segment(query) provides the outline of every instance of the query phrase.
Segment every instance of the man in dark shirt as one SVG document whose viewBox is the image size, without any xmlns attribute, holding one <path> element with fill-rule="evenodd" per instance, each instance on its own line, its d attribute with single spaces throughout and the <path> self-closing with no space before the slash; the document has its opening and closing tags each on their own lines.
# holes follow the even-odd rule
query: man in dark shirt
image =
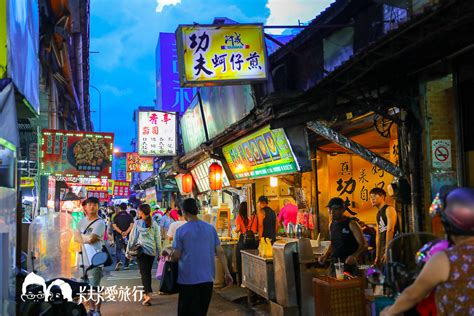
<svg viewBox="0 0 474 316">
<path fill-rule="evenodd" d="M 127 203 L 120 203 L 120 212 L 114 216 L 113 222 L 114 236 L 116 252 L 115 256 L 116 258 L 116 265 L 115 269 L 116 271 L 120 270 L 123 263 L 124 269 L 128 269 L 129 264 L 129 260 L 126 258 L 124 250 L 125 250 L 128 236 L 133 227 L 134 220 L 132 216 L 127 212 Z"/>
<path fill-rule="evenodd" d="M 369 192 L 372 205 L 377 208 L 378 211 L 376 217 L 377 224 L 376 247 L 376 258 L 374 264 L 380 266 L 386 263 L 387 253 L 387 247 L 394 238 L 397 237 L 400 232 L 398 218 L 395 208 L 389 205 L 385 202 L 386 196 L 385 190 L 378 188 L 374 188 Z"/>
<path fill-rule="evenodd" d="M 275 211 L 268 206 L 268 198 L 265 196 L 260 196 L 258 200 L 260 211 L 264 217 L 262 223 L 262 229 L 259 229 L 259 233 L 261 233 L 261 238 L 269 238 L 273 243 L 276 239 L 276 231 L 277 219 Z"/>
<path fill-rule="evenodd" d="M 332 263 L 339 261 L 345 263 L 345 271 L 354 275 L 358 275 L 357 266 L 358 258 L 367 248 L 367 242 L 364 237 L 361 229 L 357 222 L 344 215 L 344 213 L 347 208 L 341 198 L 336 197 L 331 199 L 327 205 L 331 219 L 329 227 L 331 244 L 326 254 L 319 259 L 320 263 L 324 263 L 330 255 Z"/>
</svg>

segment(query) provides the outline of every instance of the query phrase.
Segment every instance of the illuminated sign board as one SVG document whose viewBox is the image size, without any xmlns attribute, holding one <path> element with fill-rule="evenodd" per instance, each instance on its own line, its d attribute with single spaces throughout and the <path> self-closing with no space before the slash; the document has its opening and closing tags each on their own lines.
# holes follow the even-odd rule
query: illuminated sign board
<svg viewBox="0 0 474 316">
<path fill-rule="evenodd" d="M 140 111 L 138 117 L 138 154 L 141 156 L 176 156 L 177 119 L 175 113 L 171 113 L 156 111 Z"/>
<path fill-rule="evenodd" d="M 81 176 L 99 178 L 111 178 L 112 164 L 112 154 L 114 138 L 114 133 L 101 133 L 45 129 L 42 131 L 41 156 L 41 173 L 44 175 L 56 175 L 70 177 L 74 177 Z"/>
<path fill-rule="evenodd" d="M 259 80 L 266 80 L 267 74 L 266 51 L 262 24 L 237 24 L 235 25 L 180 25 L 176 31 L 177 48 L 180 71 L 180 82 L 183 87 L 235 84 Z"/>
<path fill-rule="evenodd" d="M 224 147 L 223 150 L 224 156 L 232 172 L 236 179 L 243 179 L 256 178 L 275 175 L 293 173 L 299 171 L 299 168 L 285 133 L 283 129 L 277 129 L 271 130 L 269 125 L 254 133 Z"/>
</svg>

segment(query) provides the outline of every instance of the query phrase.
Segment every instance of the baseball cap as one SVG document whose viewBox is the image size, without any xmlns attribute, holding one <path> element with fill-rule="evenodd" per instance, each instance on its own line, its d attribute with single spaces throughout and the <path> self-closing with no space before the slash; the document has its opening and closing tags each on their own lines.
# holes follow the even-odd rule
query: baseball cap
<svg viewBox="0 0 474 316">
<path fill-rule="evenodd" d="M 352 215 L 356 215 L 357 213 L 353 211 L 346 206 L 345 202 L 342 198 L 336 197 L 330 199 L 326 207 L 333 209 L 342 209 L 345 211 L 346 211 Z"/>
<path fill-rule="evenodd" d="M 334 197 L 336 198 L 331 198 L 326 206 L 326 207 L 331 208 L 344 208 L 345 210 L 345 204 L 343 199 L 338 197 Z"/>
<path fill-rule="evenodd" d="M 268 203 L 269 202 L 268 197 L 264 196 L 260 196 L 258 200 L 258 202 Z"/>
</svg>

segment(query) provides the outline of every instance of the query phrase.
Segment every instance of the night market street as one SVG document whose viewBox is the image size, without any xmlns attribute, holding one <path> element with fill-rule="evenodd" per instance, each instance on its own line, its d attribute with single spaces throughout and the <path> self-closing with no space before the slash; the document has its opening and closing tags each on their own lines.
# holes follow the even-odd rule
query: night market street
<svg viewBox="0 0 474 316">
<path fill-rule="evenodd" d="M 474 315 L 474 0 L 0 0 L 0 316 L 208 316 L 397 316 Z"/>
</svg>

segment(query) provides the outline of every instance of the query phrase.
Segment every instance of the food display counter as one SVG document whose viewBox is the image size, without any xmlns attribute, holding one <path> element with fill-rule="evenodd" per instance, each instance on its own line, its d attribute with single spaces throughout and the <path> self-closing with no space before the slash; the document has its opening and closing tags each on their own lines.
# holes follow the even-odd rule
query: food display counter
<svg viewBox="0 0 474 316">
<path fill-rule="evenodd" d="M 319 270 L 318 257 L 324 254 L 329 247 L 330 242 L 326 241 L 311 240 L 306 238 L 297 239 L 289 238 L 283 238 L 274 242 L 273 249 L 273 258 L 264 258 L 258 255 L 258 250 L 242 250 L 242 273 L 243 275 L 242 284 L 250 290 L 268 300 L 270 304 L 270 315 L 314 315 L 315 311 L 312 278 L 326 270 Z"/>
<path fill-rule="evenodd" d="M 242 284 L 252 291 L 269 300 L 275 300 L 275 282 L 273 260 L 272 258 L 266 258 L 260 257 L 257 250 L 241 250 L 242 258 Z"/>
</svg>

